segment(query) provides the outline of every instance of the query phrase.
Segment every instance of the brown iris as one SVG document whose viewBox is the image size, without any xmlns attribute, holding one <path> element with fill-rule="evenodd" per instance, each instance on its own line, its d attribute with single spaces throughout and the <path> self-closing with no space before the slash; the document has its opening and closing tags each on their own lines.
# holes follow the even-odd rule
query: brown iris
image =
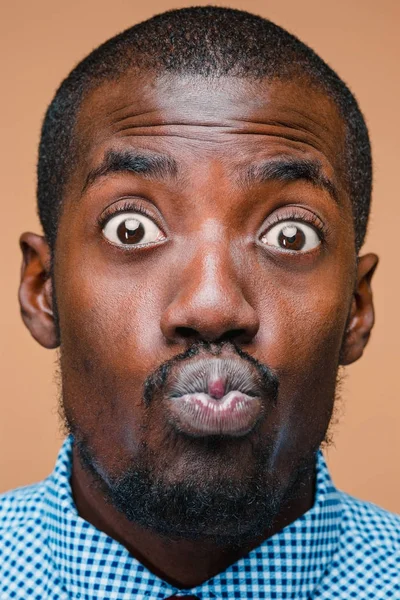
<svg viewBox="0 0 400 600">
<path fill-rule="evenodd" d="M 145 234 L 145 230 L 141 222 L 137 220 L 132 218 L 128 218 L 121 222 L 117 229 L 117 235 L 120 241 L 125 244 L 134 244 L 140 242 L 143 238 Z"/>
<path fill-rule="evenodd" d="M 284 248 L 290 250 L 301 250 L 304 246 L 306 241 L 305 236 L 302 230 L 294 225 L 290 225 L 282 228 L 278 238 L 279 245 Z"/>
</svg>

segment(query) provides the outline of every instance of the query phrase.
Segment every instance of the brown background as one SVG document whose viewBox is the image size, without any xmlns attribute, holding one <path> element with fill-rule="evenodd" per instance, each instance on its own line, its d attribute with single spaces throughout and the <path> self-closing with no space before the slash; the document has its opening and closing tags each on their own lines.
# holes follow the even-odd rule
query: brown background
<svg viewBox="0 0 400 600">
<path fill-rule="evenodd" d="M 336 484 L 351 493 L 400 513 L 399 453 L 400 409 L 400 319 L 398 307 L 400 238 L 399 157 L 399 116 L 400 2 L 396 0 L 251 0 L 230 2 L 229 6 L 259 13 L 285 27 L 311 46 L 348 82 L 358 98 L 370 128 L 375 160 L 374 204 L 369 236 L 364 250 L 378 251 L 382 259 L 375 281 L 377 323 L 370 345 L 361 361 L 348 369 L 343 391 L 341 423 L 336 427 L 335 444 L 327 453 Z M 0 328 L 1 375 L 0 380 L 0 491 L 36 481 L 51 472 L 62 439 L 57 421 L 57 390 L 54 380 L 55 353 L 43 349 L 32 340 L 20 321 L 16 297 L 20 260 L 17 239 L 22 230 L 39 230 L 35 210 L 35 165 L 41 120 L 46 107 L 60 81 L 78 61 L 94 47 L 121 30 L 162 10 L 190 5 L 190 1 L 147 0 L 139 5 L 130 0 L 71 0 L 64 2 L 57 0 L 16 0 L 7 3 L 3 0 L 0 15 L 1 72 L 2 82 L 0 95 L 2 192 Z M 196 0 L 195 5 L 210 3 Z"/>
</svg>

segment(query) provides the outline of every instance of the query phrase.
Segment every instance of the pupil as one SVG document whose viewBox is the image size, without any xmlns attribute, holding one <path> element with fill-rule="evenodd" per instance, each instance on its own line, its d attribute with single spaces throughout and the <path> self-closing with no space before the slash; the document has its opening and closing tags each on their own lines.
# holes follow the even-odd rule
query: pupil
<svg viewBox="0 0 400 600">
<path fill-rule="evenodd" d="M 122 221 L 118 227 L 117 232 L 118 237 L 121 242 L 127 244 L 132 244 L 140 242 L 143 238 L 145 234 L 145 230 L 141 222 L 135 219 L 127 219 L 124 221 Z"/>
</svg>

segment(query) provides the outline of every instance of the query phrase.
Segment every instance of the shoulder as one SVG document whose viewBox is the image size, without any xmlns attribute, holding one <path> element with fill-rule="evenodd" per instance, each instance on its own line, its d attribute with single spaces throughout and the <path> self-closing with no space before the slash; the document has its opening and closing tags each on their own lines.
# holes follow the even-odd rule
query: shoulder
<svg viewBox="0 0 400 600">
<path fill-rule="evenodd" d="M 0 536 L 4 534 L 6 531 L 16 527 L 19 528 L 28 522 L 39 518 L 43 510 L 43 499 L 45 495 L 45 480 L 36 484 L 22 487 L 0 494 Z"/>
<path fill-rule="evenodd" d="M 385 510 L 370 502 L 360 500 L 340 491 L 342 504 L 344 509 L 343 520 L 344 518 L 344 533 L 350 536 L 355 536 L 367 543 L 369 547 L 377 549 L 383 549 L 389 553 L 397 553 L 397 557 L 400 558 L 399 554 L 400 548 L 400 516 Z"/>
<path fill-rule="evenodd" d="M 43 553 L 45 536 L 44 531 L 44 495 L 45 491 L 43 483 L 16 489 L 0 495 L 0 574 L 12 564 L 22 566 L 28 557 L 28 561 L 34 556 L 39 556 Z"/>
<path fill-rule="evenodd" d="M 27 552 L 31 542 L 36 544 L 35 540 L 42 540 L 44 536 L 44 507 L 45 487 L 44 482 L 16 489 L 0 495 L 0 574 L 5 564 L 11 561 L 13 557 L 19 556 L 21 561 Z"/>
<path fill-rule="evenodd" d="M 342 492 L 338 492 L 343 510 L 339 543 L 332 562 L 322 581 L 315 597 L 319 599 L 348 598 L 355 598 L 363 600 L 398 598 L 400 590 L 400 517 L 381 508 L 369 502 L 362 501 Z"/>
<path fill-rule="evenodd" d="M 12 597 L 23 600 L 28 597 L 41 598 L 64 598 L 63 590 L 60 586 L 59 578 L 52 564 L 52 559 L 46 532 L 46 504 L 45 500 L 48 494 L 47 479 L 36 484 L 15 489 L 0 495 L 0 599 Z"/>
</svg>

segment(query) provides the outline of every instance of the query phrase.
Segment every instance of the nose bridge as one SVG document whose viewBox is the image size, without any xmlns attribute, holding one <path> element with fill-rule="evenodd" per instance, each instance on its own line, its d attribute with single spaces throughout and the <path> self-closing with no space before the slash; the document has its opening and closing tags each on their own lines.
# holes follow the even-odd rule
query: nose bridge
<svg viewBox="0 0 400 600">
<path fill-rule="evenodd" d="M 188 266 L 189 280 L 197 303 L 211 306 L 222 299 L 218 297 L 222 295 L 226 306 L 238 295 L 237 268 L 234 264 L 232 249 L 232 243 L 225 228 L 210 219 L 204 225 L 196 243 L 192 263 Z"/>
<path fill-rule="evenodd" d="M 258 317 L 244 295 L 242 278 L 244 270 L 240 260 L 241 253 L 235 247 L 227 227 L 222 225 L 220 221 L 210 219 L 203 222 L 191 239 L 184 266 L 175 283 L 175 291 L 173 299 L 163 315 L 162 327 L 169 337 L 175 335 L 178 330 L 189 329 L 206 339 L 216 339 L 232 331 L 237 331 L 249 338 L 255 335 L 259 326 Z"/>
</svg>

